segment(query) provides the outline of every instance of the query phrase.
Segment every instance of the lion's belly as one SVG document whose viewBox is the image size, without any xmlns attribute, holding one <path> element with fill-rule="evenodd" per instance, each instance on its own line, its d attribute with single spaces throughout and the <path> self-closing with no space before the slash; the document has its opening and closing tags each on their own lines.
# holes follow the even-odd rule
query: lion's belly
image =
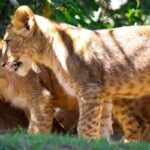
<svg viewBox="0 0 150 150">
<path fill-rule="evenodd" d="M 108 84 L 106 89 L 104 93 L 104 96 L 112 97 L 117 98 L 132 98 L 132 99 L 140 97 L 147 95 L 150 95 L 150 78 L 148 74 L 147 76 L 139 77 L 139 76 L 134 78 L 131 80 L 125 81 L 127 80 L 120 80 L 120 82 L 117 82 L 117 81 L 113 84 L 110 85 Z"/>
</svg>

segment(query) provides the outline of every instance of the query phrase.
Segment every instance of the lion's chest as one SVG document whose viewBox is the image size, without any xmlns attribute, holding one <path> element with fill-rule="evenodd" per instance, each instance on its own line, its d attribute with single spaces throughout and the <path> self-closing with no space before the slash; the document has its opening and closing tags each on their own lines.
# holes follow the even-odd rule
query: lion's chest
<svg viewBox="0 0 150 150">
<path fill-rule="evenodd" d="M 68 95 L 73 96 L 75 96 L 75 92 L 74 91 L 72 87 L 71 89 L 71 85 L 65 80 L 64 79 L 61 73 L 60 72 L 56 74 L 57 79 L 60 84 Z"/>
<path fill-rule="evenodd" d="M 23 108 L 28 107 L 28 105 L 27 100 L 23 97 L 19 95 L 14 94 L 14 91 L 10 85 L 5 91 L 4 94 L 5 101 L 6 100 L 12 104 L 10 105 L 12 105 L 18 108 Z"/>
</svg>

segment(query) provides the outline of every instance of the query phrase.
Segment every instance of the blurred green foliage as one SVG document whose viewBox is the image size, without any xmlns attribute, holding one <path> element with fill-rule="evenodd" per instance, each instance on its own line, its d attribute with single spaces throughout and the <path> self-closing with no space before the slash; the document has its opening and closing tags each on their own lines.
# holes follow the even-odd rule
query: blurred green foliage
<svg viewBox="0 0 150 150">
<path fill-rule="evenodd" d="M 20 6 L 21 5 L 28 5 L 32 8 L 35 13 L 42 15 L 54 20 L 65 22 L 72 24 L 76 26 L 92 29 L 109 28 L 128 25 L 135 25 L 139 24 L 144 25 L 150 24 L 150 1 L 148 0 L 128 0 L 128 2 L 127 3 L 116 10 L 112 10 L 109 6 L 110 0 L 99 0 L 99 2 L 97 2 L 93 0 L 17 0 Z M 14 6 L 10 5 L 10 1 L 16 1 L 14 0 L 0 0 L 0 30 L 1 30 L 3 26 L 7 25 L 10 19 L 11 14 L 12 15 L 16 8 Z M 4 11 L 9 4 L 9 8 L 7 9 L 5 13 Z"/>
</svg>

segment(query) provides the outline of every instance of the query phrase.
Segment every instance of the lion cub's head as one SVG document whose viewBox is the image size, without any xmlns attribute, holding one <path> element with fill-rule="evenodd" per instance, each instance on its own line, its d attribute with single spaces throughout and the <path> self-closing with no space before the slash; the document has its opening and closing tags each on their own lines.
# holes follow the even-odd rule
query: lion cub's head
<svg viewBox="0 0 150 150">
<path fill-rule="evenodd" d="M 3 62 L 2 65 L 4 67 L 9 68 L 9 70 L 14 71 L 23 76 L 27 74 L 28 70 L 29 70 L 31 65 L 31 61 L 30 56 L 32 57 L 34 52 L 34 48 L 33 45 L 30 44 L 33 42 L 30 42 L 33 35 L 35 31 L 35 21 L 34 14 L 31 9 L 27 6 L 20 6 L 16 11 L 12 17 L 11 22 L 8 26 L 5 33 L 3 46 L 2 53 Z"/>
</svg>

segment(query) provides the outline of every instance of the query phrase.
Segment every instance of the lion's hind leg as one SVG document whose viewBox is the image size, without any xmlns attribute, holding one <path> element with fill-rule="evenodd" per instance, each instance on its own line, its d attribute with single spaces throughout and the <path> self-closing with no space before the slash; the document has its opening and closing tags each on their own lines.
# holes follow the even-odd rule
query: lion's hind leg
<svg viewBox="0 0 150 150">
<path fill-rule="evenodd" d="M 124 133 L 124 135 L 123 139 L 128 141 L 129 140 L 137 140 L 141 139 L 141 128 L 139 123 L 137 119 L 134 115 L 134 111 L 132 110 L 135 108 L 132 108 L 133 102 L 133 101 L 128 100 L 126 103 L 126 99 L 115 99 L 117 100 L 113 100 L 113 112 L 118 121 L 121 125 L 123 129 Z"/>
</svg>

